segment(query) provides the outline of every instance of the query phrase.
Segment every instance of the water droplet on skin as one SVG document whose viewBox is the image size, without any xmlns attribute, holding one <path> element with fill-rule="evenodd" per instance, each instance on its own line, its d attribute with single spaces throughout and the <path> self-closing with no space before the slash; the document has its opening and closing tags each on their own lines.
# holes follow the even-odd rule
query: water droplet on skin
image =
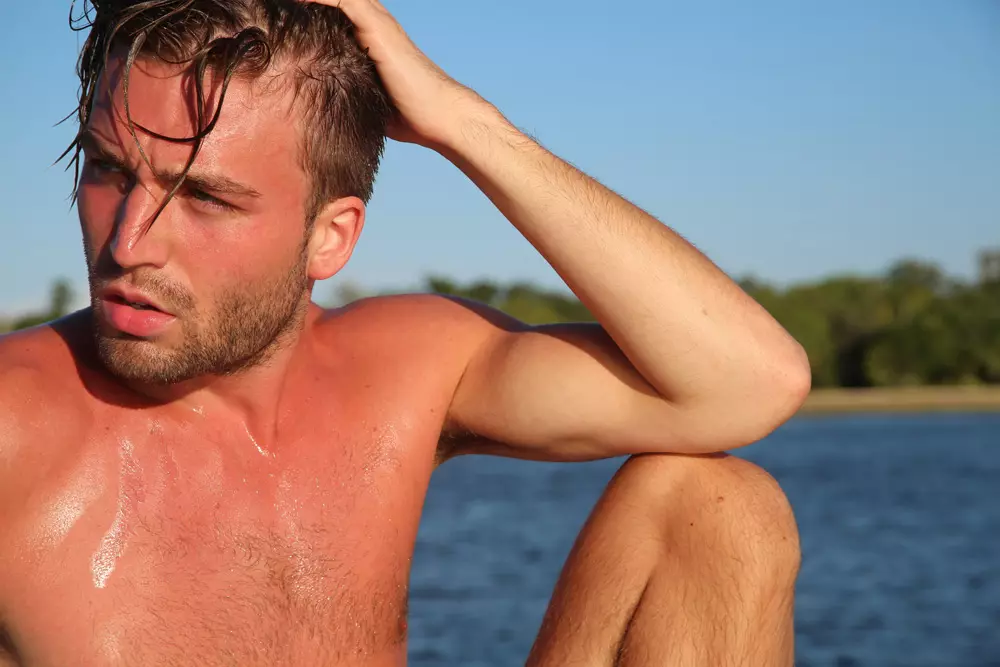
<svg viewBox="0 0 1000 667">
<path fill-rule="evenodd" d="M 91 504 L 100 498 L 104 491 L 103 479 L 95 465 L 97 461 L 91 461 L 78 468 L 67 480 L 59 494 L 47 503 L 41 513 L 41 518 L 37 523 L 37 528 L 34 532 L 34 538 L 42 548 L 50 550 L 57 544 L 63 541 Z"/>
<path fill-rule="evenodd" d="M 244 422 L 244 428 L 247 435 L 259 453 L 263 456 L 269 458 L 274 458 L 274 455 L 261 447 L 256 440 L 249 430 L 248 426 Z"/>
<path fill-rule="evenodd" d="M 121 620 L 117 620 L 108 623 L 96 630 L 94 634 L 95 644 L 98 649 L 104 664 L 118 664 L 122 661 L 121 648 L 122 641 L 124 634 L 124 630 Z"/>
<path fill-rule="evenodd" d="M 296 485 L 287 470 L 282 474 L 278 485 L 275 508 L 290 542 L 292 549 L 289 555 L 294 574 L 291 584 L 292 590 L 304 599 L 310 596 L 314 582 L 314 577 L 311 573 L 317 568 L 307 545 L 307 540 L 303 538 L 300 530 L 301 520 L 300 514 L 301 499 L 296 496 Z"/>
<path fill-rule="evenodd" d="M 119 457 L 120 471 L 117 511 L 111 526 L 104 536 L 98 549 L 92 557 L 92 574 L 95 587 L 104 589 L 127 545 L 128 520 L 134 509 L 134 505 L 141 500 L 142 490 L 141 470 L 135 458 L 133 445 L 126 437 L 120 441 Z"/>
<path fill-rule="evenodd" d="M 398 468 L 399 464 L 398 456 L 401 440 L 397 427 L 391 422 L 381 427 L 375 436 L 373 444 L 367 455 L 367 459 L 363 465 L 361 479 L 366 484 L 372 484 L 378 475 L 388 470 L 394 470 Z"/>
</svg>

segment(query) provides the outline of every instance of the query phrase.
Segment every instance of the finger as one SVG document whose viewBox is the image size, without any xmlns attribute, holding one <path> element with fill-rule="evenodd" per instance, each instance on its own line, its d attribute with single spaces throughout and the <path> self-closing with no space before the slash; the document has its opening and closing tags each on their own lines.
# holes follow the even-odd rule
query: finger
<svg viewBox="0 0 1000 667">
<path fill-rule="evenodd" d="M 391 30 L 403 32 L 402 28 L 392 15 L 376 0 L 299 0 L 308 3 L 313 3 L 340 9 L 349 19 L 359 33 L 373 35 L 379 34 L 386 35 Z"/>
<path fill-rule="evenodd" d="M 301 0 L 307 3 L 313 3 L 341 9 L 355 24 L 359 20 L 363 20 L 365 16 L 379 16 L 392 18 L 390 14 L 378 0 Z"/>
<path fill-rule="evenodd" d="M 393 53 L 403 53 L 413 49 L 418 51 L 401 25 L 378 0 L 299 0 L 301 1 L 339 8 L 348 17 L 355 29 L 355 36 L 362 47 L 369 49 L 369 54 L 376 62 L 380 62 Z"/>
</svg>

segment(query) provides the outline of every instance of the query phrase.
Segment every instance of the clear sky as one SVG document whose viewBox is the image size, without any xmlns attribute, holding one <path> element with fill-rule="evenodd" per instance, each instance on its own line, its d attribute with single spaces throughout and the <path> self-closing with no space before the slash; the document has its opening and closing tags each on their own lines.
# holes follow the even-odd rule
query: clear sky
<svg viewBox="0 0 1000 667">
<path fill-rule="evenodd" d="M 902 256 L 928 258 L 957 276 L 972 277 L 976 249 L 1000 245 L 1000 4 L 992 0 L 797 2 L 597 2 L 590 0 L 385 0 L 420 46 L 452 75 L 476 89 L 551 149 L 676 228 L 733 276 L 754 275 L 780 284 L 844 272 L 877 273 Z M 72 124 L 54 127 L 73 107 L 77 84 L 73 69 L 80 38 L 67 27 L 69 0 L 5 3 L 6 33 L 0 43 L 3 155 L 0 165 L 0 314 L 41 306 L 53 278 L 67 276 L 84 292 L 84 272 L 76 214 L 67 201 L 72 178 L 53 162 L 72 137 Z M 560 280 L 530 246 L 448 162 L 426 150 L 396 144 L 389 146 L 361 244 L 343 275 L 318 288 L 317 297 L 329 298 L 338 280 L 348 279 L 374 289 L 414 287 L 429 271 L 459 278 L 529 279 L 555 287 Z"/>
</svg>

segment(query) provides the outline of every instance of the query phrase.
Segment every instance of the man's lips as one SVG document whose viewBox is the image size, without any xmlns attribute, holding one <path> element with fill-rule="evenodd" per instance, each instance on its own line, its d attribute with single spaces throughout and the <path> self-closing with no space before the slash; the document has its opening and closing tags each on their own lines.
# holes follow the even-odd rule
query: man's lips
<svg viewBox="0 0 1000 667">
<path fill-rule="evenodd" d="M 136 290 L 122 287 L 114 287 L 101 291 L 101 313 L 104 319 L 111 327 L 129 335 L 141 338 L 151 338 L 164 333 L 177 319 L 174 315 L 165 311 L 151 298 Z"/>
<path fill-rule="evenodd" d="M 100 294 L 102 301 L 116 302 L 125 305 L 136 306 L 142 309 L 149 309 L 169 315 L 173 315 L 160 305 L 158 301 L 138 290 L 125 286 L 113 286 L 104 289 Z"/>
</svg>

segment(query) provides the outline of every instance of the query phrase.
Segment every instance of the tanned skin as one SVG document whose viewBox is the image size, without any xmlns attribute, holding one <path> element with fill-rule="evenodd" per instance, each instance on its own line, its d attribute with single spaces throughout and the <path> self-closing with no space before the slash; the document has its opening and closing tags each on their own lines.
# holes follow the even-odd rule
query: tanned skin
<svg viewBox="0 0 1000 667">
<path fill-rule="evenodd" d="M 553 266 L 601 324 L 531 328 L 480 305 L 428 295 L 377 298 L 326 311 L 309 302 L 312 285 L 341 271 L 356 245 L 365 220 L 365 205 L 355 196 L 326 203 L 310 226 L 305 219 L 310 182 L 297 157 L 302 125 L 289 88 L 233 79 L 217 126 L 204 142 L 187 182 L 150 227 L 149 222 L 189 157 L 191 148 L 137 132 L 147 163 L 124 121 L 120 57 L 108 66 L 88 125 L 78 205 L 94 304 L 54 324 L 0 338 L 0 653 L 12 665 L 404 665 L 407 579 L 424 496 L 435 466 L 457 454 L 488 453 L 538 460 L 575 461 L 635 454 L 710 454 L 755 442 L 792 416 L 809 389 L 809 366 L 800 346 L 727 276 L 671 229 L 553 155 L 513 127 L 497 109 L 429 62 L 377 0 L 322 1 L 348 13 L 398 109 L 389 137 L 433 149 L 464 172 Z M 131 115 L 143 126 L 166 136 L 191 136 L 196 129 L 182 69 L 139 58 L 130 74 Z"/>
</svg>

